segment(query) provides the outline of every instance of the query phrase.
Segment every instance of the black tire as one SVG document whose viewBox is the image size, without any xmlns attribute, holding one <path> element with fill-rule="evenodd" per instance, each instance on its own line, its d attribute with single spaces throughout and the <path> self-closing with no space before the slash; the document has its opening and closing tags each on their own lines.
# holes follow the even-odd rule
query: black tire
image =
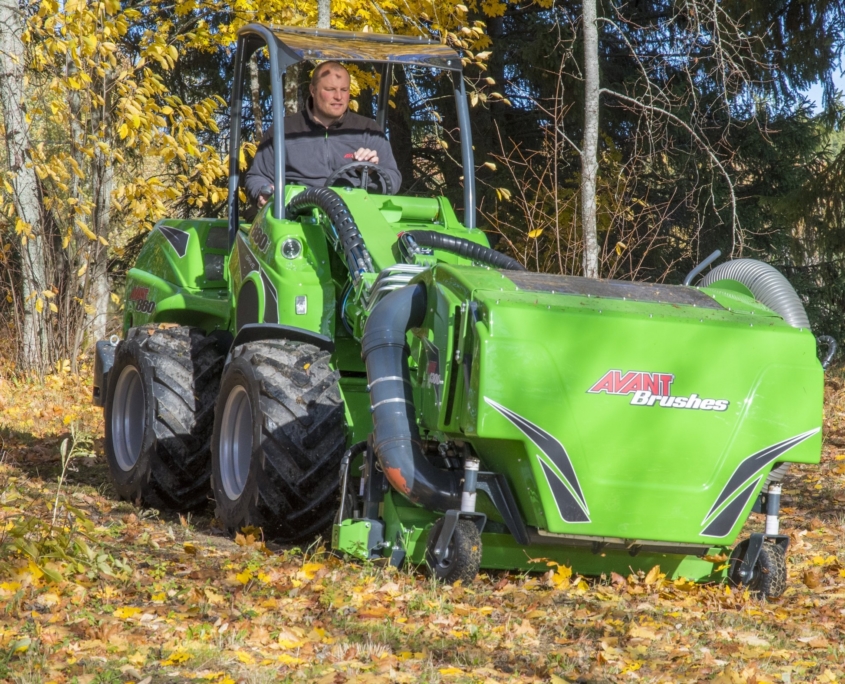
<svg viewBox="0 0 845 684">
<path fill-rule="evenodd" d="M 200 329 L 178 326 L 159 328 L 156 324 L 130 329 L 125 340 L 118 345 L 113 366 L 109 374 L 109 386 L 104 410 L 106 455 L 114 487 L 120 497 L 149 507 L 182 511 L 194 510 L 207 504 L 210 487 L 210 443 L 213 425 L 213 411 L 224 359 L 214 338 L 205 336 Z"/>
<path fill-rule="evenodd" d="M 753 577 L 749 583 L 744 582 L 739 573 L 743 566 L 749 543 L 747 539 L 739 543 L 734 549 L 730 558 L 728 578 L 731 584 L 735 586 L 746 586 L 751 593 L 766 599 L 776 599 L 782 596 L 786 588 L 787 576 L 786 561 L 783 548 L 771 542 L 764 542 L 753 570 Z"/>
<path fill-rule="evenodd" d="M 429 531 L 426 548 L 426 562 L 430 571 L 434 577 L 440 581 L 451 584 L 459 580 L 465 585 L 471 583 L 477 575 L 481 565 L 482 551 L 481 536 L 476 526 L 472 521 L 464 519 L 459 520 L 447 550 L 444 558 L 437 560 L 434 554 L 434 547 L 444 523 L 444 518 L 439 518 Z"/>
<path fill-rule="evenodd" d="M 310 344 L 284 340 L 272 340 L 245 344 L 236 348 L 224 372 L 216 410 L 212 446 L 212 482 L 217 518 L 232 533 L 246 526 L 261 527 L 268 538 L 284 543 L 299 543 L 329 530 L 339 502 L 339 467 L 346 443 L 344 408 L 338 386 L 339 374 L 329 367 L 330 354 Z"/>
</svg>

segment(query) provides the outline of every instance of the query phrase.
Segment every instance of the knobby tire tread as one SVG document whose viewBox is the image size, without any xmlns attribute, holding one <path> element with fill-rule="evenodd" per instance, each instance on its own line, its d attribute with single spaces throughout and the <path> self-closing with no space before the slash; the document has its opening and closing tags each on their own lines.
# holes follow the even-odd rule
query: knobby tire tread
<svg viewBox="0 0 845 684">
<path fill-rule="evenodd" d="M 150 325 L 132 329 L 127 339 L 139 342 L 153 375 L 153 393 L 155 404 L 155 458 L 151 459 L 150 478 L 139 493 L 144 503 L 155 507 L 186 511 L 202 507 L 208 500 L 210 473 L 210 448 L 214 406 L 224 359 L 214 339 L 206 337 L 200 329 L 180 326 L 166 328 Z"/>
<path fill-rule="evenodd" d="M 233 351 L 233 359 L 242 358 L 249 363 L 258 382 L 261 419 L 261 477 L 257 479 L 247 520 L 238 522 L 262 527 L 268 536 L 280 542 L 295 543 L 310 539 L 330 527 L 338 502 L 338 470 L 346 442 L 344 408 L 338 385 L 340 375 L 329 367 L 330 354 L 310 344 L 283 340 L 271 340 L 246 344 Z"/>
</svg>

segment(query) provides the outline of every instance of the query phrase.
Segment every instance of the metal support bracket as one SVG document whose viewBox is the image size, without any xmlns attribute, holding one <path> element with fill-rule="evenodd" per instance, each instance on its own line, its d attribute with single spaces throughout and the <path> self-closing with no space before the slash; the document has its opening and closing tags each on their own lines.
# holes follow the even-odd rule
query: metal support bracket
<svg viewBox="0 0 845 684">
<path fill-rule="evenodd" d="M 388 564 L 393 567 L 400 568 L 404 561 L 406 556 L 406 550 L 402 541 L 402 535 L 398 532 L 397 532 L 395 541 L 392 548 Z"/>
<path fill-rule="evenodd" d="M 522 545 L 529 545 L 528 531 L 520 514 L 516 501 L 505 477 L 501 473 L 485 472 L 479 472 L 478 477 L 477 489 L 486 493 L 501 516 L 505 524 L 518 543 Z"/>
<path fill-rule="evenodd" d="M 367 447 L 364 460 L 364 488 L 362 517 L 376 519 L 379 517 L 379 507 L 384 499 L 384 494 L 387 489 L 387 482 L 385 477 L 381 470 L 377 467 L 377 462 L 371 441 Z"/>
<path fill-rule="evenodd" d="M 477 512 L 463 512 L 456 509 L 446 511 L 444 518 L 444 522 L 434 548 L 434 556 L 439 561 L 443 559 L 451 541 L 458 523 L 459 519 L 467 519 L 472 521 L 478 529 L 479 533 L 483 532 L 487 517 L 486 514 Z"/>
<path fill-rule="evenodd" d="M 337 518 L 339 524 L 344 518 L 346 513 L 345 508 L 347 498 L 351 501 L 352 510 L 348 512 L 351 516 L 357 508 L 357 493 L 351 485 L 349 478 L 349 469 L 354 458 L 365 450 L 367 445 L 366 441 L 362 441 L 351 446 L 344 454 L 341 461 L 339 475 L 341 496 Z"/>
</svg>

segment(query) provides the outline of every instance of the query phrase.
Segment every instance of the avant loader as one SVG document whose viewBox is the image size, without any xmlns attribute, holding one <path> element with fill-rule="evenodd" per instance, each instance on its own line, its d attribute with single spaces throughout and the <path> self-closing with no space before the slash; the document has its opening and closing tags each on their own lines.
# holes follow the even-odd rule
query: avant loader
<svg viewBox="0 0 845 684">
<path fill-rule="evenodd" d="M 778 531 L 780 483 L 790 463 L 817 463 L 820 456 L 824 373 L 802 304 L 787 281 L 771 266 L 745 258 L 717 265 L 697 285 L 676 286 L 527 273 L 518 262 L 492 249 L 475 221 L 474 162 L 460 56 L 448 47 L 421 39 L 249 25 L 239 32 L 232 97 L 228 219 L 161 220 L 152 231 L 127 279 L 122 339 L 98 343 L 94 398 L 105 410 L 106 450 L 115 489 L 121 497 L 159 508 L 192 509 L 214 497 L 217 518 L 231 531 L 256 525 L 273 539 L 293 544 L 329 532 L 335 549 L 354 557 L 426 565 L 443 581 L 471 581 L 480 569 L 545 569 L 528 559 L 551 559 L 585 574 L 653 568 L 699 581 L 730 579 L 768 597 L 785 591 L 787 538 Z M 325 59 L 374 64 L 381 74 L 376 119 L 383 126 L 394 70 L 410 67 L 438 70 L 453 81 L 464 178 L 463 220 L 444 197 L 375 194 L 355 187 L 308 188 L 284 182 L 284 72 L 296 63 Z M 243 222 L 239 196 L 245 65 L 255 51 L 267 49 L 272 105 L 277 192 L 251 223 Z M 751 511 L 766 513 L 765 530 L 735 542 Z"/>
</svg>

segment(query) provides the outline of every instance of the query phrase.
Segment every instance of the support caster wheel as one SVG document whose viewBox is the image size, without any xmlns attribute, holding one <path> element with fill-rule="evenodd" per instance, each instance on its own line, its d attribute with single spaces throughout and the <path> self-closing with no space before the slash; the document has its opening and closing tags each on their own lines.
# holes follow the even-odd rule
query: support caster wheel
<svg viewBox="0 0 845 684">
<path fill-rule="evenodd" d="M 443 555 L 439 560 L 435 555 L 434 550 L 444 524 L 444 518 L 439 518 L 429 532 L 426 548 L 426 562 L 431 573 L 437 580 L 451 584 L 459 580 L 464 584 L 472 583 L 480 568 L 482 554 L 481 535 L 476 525 L 470 520 L 462 519 L 458 521 L 451 540 Z"/>
<path fill-rule="evenodd" d="M 745 559 L 749 544 L 749 540 L 743 540 L 734 549 L 730 557 L 728 579 L 733 586 L 745 586 L 753 594 L 762 599 L 776 599 L 781 597 L 785 591 L 787 575 L 785 553 L 782 547 L 770 542 L 763 543 L 757 561 L 752 568 L 746 567 Z"/>
</svg>

